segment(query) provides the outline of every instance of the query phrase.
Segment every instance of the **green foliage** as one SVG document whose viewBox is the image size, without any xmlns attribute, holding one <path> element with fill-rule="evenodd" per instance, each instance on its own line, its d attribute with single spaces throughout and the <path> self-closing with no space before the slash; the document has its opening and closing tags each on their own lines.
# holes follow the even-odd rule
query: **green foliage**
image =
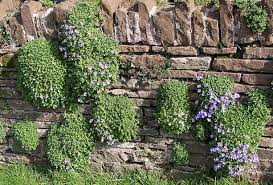
<svg viewBox="0 0 273 185">
<path fill-rule="evenodd" d="M 65 59 L 67 59 L 68 69 L 68 79 L 70 79 L 69 90 L 72 94 L 72 100 L 77 100 L 81 102 L 90 97 L 94 97 L 98 94 L 104 91 L 106 87 L 117 80 L 119 63 L 118 46 L 116 42 L 111 38 L 105 35 L 98 27 L 100 18 L 98 10 L 99 8 L 100 1 L 96 0 L 79 0 L 68 16 L 67 22 L 61 27 L 60 38 L 60 42 L 61 46 L 60 49 L 63 53 Z"/>
<path fill-rule="evenodd" d="M 78 109 L 72 109 L 65 113 L 63 122 L 58 124 L 53 125 L 48 134 L 47 146 L 48 150 L 47 152 L 48 158 L 52 166 L 57 169 L 65 170 L 69 171 L 70 170 L 83 170 L 84 167 L 89 164 L 89 154 L 93 151 L 94 147 L 94 143 L 92 137 L 89 132 L 89 128 L 83 115 L 79 111 Z"/>
<path fill-rule="evenodd" d="M 135 110 L 133 102 L 127 97 L 119 96 L 114 96 L 101 94 L 98 98 L 92 111 L 92 119 L 90 122 L 94 124 L 92 125 L 94 134 L 97 136 L 97 139 L 100 139 L 102 143 L 106 142 L 111 145 L 116 140 L 120 141 L 125 142 L 129 141 L 135 137 L 138 131 L 138 125 L 139 123 L 137 119 L 137 114 Z"/>
<path fill-rule="evenodd" d="M 172 154 L 172 159 L 176 164 L 181 165 L 187 165 L 189 162 L 189 155 L 188 150 L 186 146 L 187 145 L 185 145 L 181 143 L 176 143 L 173 145 Z"/>
<path fill-rule="evenodd" d="M 216 5 L 214 6 L 219 7 L 219 0 L 194 0 L 194 2 L 198 5 L 204 5 L 213 6 Z"/>
<path fill-rule="evenodd" d="M 54 0 L 39 0 L 42 4 L 42 5 L 46 7 L 50 7 L 54 5 Z"/>
<path fill-rule="evenodd" d="M 244 12 L 244 16 L 246 20 L 247 24 L 247 25 L 251 30 L 252 32 L 257 33 L 261 33 L 265 31 L 267 27 L 267 20 L 268 14 L 262 5 L 259 5 L 257 0 L 235 0 L 234 3 L 234 5 L 238 7 L 240 10 Z"/>
<path fill-rule="evenodd" d="M 251 30 L 252 32 L 256 33 L 261 33 L 265 31 L 267 27 L 267 19 L 268 15 L 265 9 L 260 5 L 253 4 L 245 13 L 245 15 L 244 15 L 246 19 L 247 25 Z"/>
<path fill-rule="evenodd" d="M 21 149 L 25 151 L 32 151 L 36 149 L 39 143 L 39 138 L 36 124 L 30 121 L 23 121 L 16 123 L 13 128 L 13 135 L 15 143 L 14 148 L 16 150 L 20 151 Z"/>
<path fill-rule="evenodd" d="M 1 144 L 4 140 L 6 136 L 6 134 L 5 123 L 2 121 L 0 121 L 0 142 Z"/>
<path fill-rule="evenodd" d="M 44 177 L 40 174 L 35 169 L 30 167 L 23 164 L 15 164 L 17 165 L 1 166 L 0 169 L 0 184 L 3 185 L 34 185 L 49 184 L 49 182 L 46 177 Z"/>
<path fill-rule="evenodd" d="M 260 90 L 255 90 L 249 93 L 249 101 L 248 105 L 243 105 L 239 103 L 228 107 L 228 110 L 225 112 L 220 111 L 216 114 L 215 123 L 222 123 L 225 131 L 229 130 L 229 132 L 225 134 L 217 134 L 215 141 L 224 143 L 230 147 L 234 147 L 239 145 L 243 143 L 248 145 L 251 152 L 255 152 L 258 147 L 266 124 L 270 119 L 270 109 L 267 107 L 265 94 Z"/>
<path fill-rule="evenodd" d="M 202 78 L 199 83 L 200 83 L 199 86 L 203 88 L 203 93 L 197 92 L 201 94 L 198 98 L 197 103 L 196 110 L 200 110 L 204 109 L 205 106 L 210 104 L 210 92 L 214 92 L 214 96 L 220 97 L 224 96 L 228 92 L 232 92 L 232 91 L 234 87 L 234 82 L 231 78 L 224 76 L 219 77 L 215 76 L 207 76 L 209 77 Z M 197 138 L 202 141 L 208 139 L 209 133 L 209 124 L 205 121 L 203 120 L 199 120 L 201 121 L 197 121 L 197 122 L 193 128 L 193 130 Z"/>
<path fill-rule="evenodd" d="M 56 45 L 52 42 L 48 41 L 43 38 L 38 38 L 23 45 L 19 50 L 17 56 L 17 85 L 19 90 L 21 91 L 24 98 L 38 107 L 55 108 L 59 107 L 63 105 L 65 100 L 65 92 L 64 88 L 66 72 L 66 68 L 61 59 L 58 55 L 58 50 Z"/>
<path fill-rule="evenodd" d="M 165 131 L 176 134 L 180 134 L 188 131 L 190 126 L 189 124 L 191 116 L 189 100 L 188 91 L 188 87 L 186 83 L 185 82 L 175 81 L 170 81 L 162 84 L 160 88 L 159 93 L 157 97 L 157 104 L 156 117 L 159 124 Z"/>
</svg>

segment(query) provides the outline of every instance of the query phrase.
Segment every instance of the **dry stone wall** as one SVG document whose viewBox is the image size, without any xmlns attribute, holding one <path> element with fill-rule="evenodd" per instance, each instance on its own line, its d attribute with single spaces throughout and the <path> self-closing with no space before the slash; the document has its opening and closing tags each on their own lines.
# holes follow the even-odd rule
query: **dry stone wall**
<svg viewBox="0 0 273 185">
<path fill-rule="evenodd" d="M 95 168 L 107 170 L 140 169 L 158 170 L 178 176 L 199 174 L 209 166 L 210 155 L 208 151 L 208 146 L 195 140 L 193 136 L 187 134 L 180 136 L 169 135 L 160 129 L 154 118 L 155 106 L 155 98 L 160 84 L 165 80 L 178 79 L 187 81 L 190 87 L 190 96 L 193 101 L 196 97 L 195 80 L 198 71 L 205 75 L 228 76 L 234 79 L 236 83 L 235 90 L 243 95 L 253 88 L 269 89 L 273 78 L 273 5 L 271 0 L 261 0 L 268 13 L 268 28 L 263 34 L 254 34 L 248 29 L 241 13 L 233 9 L 232 0 L 220 0 L 220 8 L 211 8 L 194 5 L 192 0 L 178 0 L 157 5 L 158 1 L 148 0 L 102 0 L 102 7 L 105 18 L 103 26 L 104 32 L 113 37 L 120 43 L 121 57 L 121 62 L 149 67 L 163 63 L 167 60 L 171 60 L 171 69 L 164 79 L 158 80 L 154 79 L 151 84 L 142 84 L 139 79 L 132 77 L 115 84 L 107 91 L 115 95 L 126 95 L 135 101 L 142 125 L 138 137 L 129 143 L 122 143 L 107 147 L 101 146 L 93 153 L 91 159 Z M 0 49 L 0 118 L 8 122 L 10 128 L 16 120 L 27 119 L 35 121 L 39 127 L 40 141 L 39 148 L 34 153 L 26 154 L 13 153 L 11 146 L 13 142 L 9 128 L 5 142 L 0 145 L 0 163 L 12 163 L 17 161 L 34 162 L 46 162 L 45 148 L 46 134 L 50 125 L 59 120 L 63 110 L 54 110 L 38 109 L 21 99 L 20 94 L 16 89 L 16 63 L 15 56 L 16 48 Z M 67 13 L 73 6 L 75 0 L 69 0 L 47 9 L 43 8 L 38 1 L 25 1 L 18 12 L 9 18 L 9 24 L 13 37 L 17 42 L 18 47 L 29 40 L 42 36 L 53 38 L 57 37 L 57 29 Z M 253 179 L 259 177 L 264 179 L 273 178 L 273 119 L 266 127 L 259 151 L 261 161 Z M 175 139 L 180 139 L 189 146 L 191 160 L 189 166 L 176 166 L 170 162 L 171 145 Z M 90 104 L 82 105 L 83 112 L 88 116 L 90 112 Z M 129 75 L 121 68 L 121 77 Z"/>
</svg>

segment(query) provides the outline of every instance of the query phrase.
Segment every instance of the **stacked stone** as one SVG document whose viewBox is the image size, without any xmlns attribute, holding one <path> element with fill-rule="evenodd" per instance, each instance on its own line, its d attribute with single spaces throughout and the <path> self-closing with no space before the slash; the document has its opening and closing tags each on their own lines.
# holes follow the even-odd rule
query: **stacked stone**
<svg viewBox="0 0 273 185">
<path fill-rule="evenodd" d="M 233 9 L 232 0 L 220 0 L 220 9 L 193 5 L 193 0 L 177 0 L 172 4 L 164 6 L 158 6 L 154 0 L 102 0 L 102 7 L 105 17 L 104 32 L 120 41 L 121 62 L 131 62 L 137 65 L 150 66 L 162 64 L 167 60 L 171 60 L 171 70 L 162 80 L 153 80 L 153 84 L 145 85 L 141 84 L 137 78 L 132 78 L 124 82 L 116 83 L 107 92 L 117 95 L 126 95 L 135 101 L 137 110 L 139 111 L 142 124 L 138 137 L 129 143 L 117 144 L 108 147 L 100 146 L 92 156 L 93 166 L 99 169 L 116 170 L 141 168 L 168 172 L 179 177 L 186 175 L 195 175 L 200 173 L 202 169 L 210 166 L 208 148 L 205 144 L 198 142 L 192 136 L 187 134 L 179 136 L 170 135 L 161 130 L 155 120 L 154 114 L 155 110 L 155 98 L 160 84 L 167 80 L 178 79 L 187 81 L 190 88 L 190 96 L 193 101 L 196 97 L 195 79 L 199 71 L 205 75 L 226 76 L 233 78 L 236 83 L 235 90 L 243 95 L 250 90 L 256 88 L 271 89 L 270 83 L 273 79 L 273 40 L 272 29 L 273 5 L 271 0 L 261 0 L 269 15 L 268 27 L 267 31 L 259 35 L 251 33 L 246 26 L 241 13 Z M 16 49 L 0 49 L 0 119 L 6 120 L 10 128 L 16 120 L 27 119 L 36 121 L 42 141 L 38 150 L 31 154 L 17 154 L 12 151 L 12 138 L 9 131 L 5 142 L 0 145 L 0 163 L 11 163 L 17 161 L 46 161 L 44 148 L 46 133 L 51 124 L 59 120 L 63 110 L 52 110 L 38 109 L 22 100 L 20 93 L 16 89 L 16 72 L 14 59 L 9 65 L 5 63 L 7 56 L 13 56 Z M 39 2 L 33 1 L 26 1 L 19 12 L 9 19 L 13 35 L 18 41 L 19 45 L 30 39 L 42 36 L 54 37 L 58 26 L 63 20 L 69 10 L 73 7 L 74 1 L 69 0 L 49 9 L 42 8 Z M 259 155 L 261 159 L 259 167 L 252 178 L 273 178 L 273 120 L 266 127 L 259 151 Z M 171 145 L 175 139 L 179 139 L 186 143 L 189 147 L 191 159 L 188 166 L 176 166 L 171 163 Z M 83 105 L 82 110 L 88 117 L 90 112 L 90 105 Z M 260 42 L 261 46 L 254 47 L 246 44 Z"/>
</svg>

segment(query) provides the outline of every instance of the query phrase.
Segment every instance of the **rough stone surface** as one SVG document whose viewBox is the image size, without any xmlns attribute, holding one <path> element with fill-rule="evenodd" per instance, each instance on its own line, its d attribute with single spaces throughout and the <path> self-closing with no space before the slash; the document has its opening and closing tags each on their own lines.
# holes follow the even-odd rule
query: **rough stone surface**
<svg viewBox="0 0 273 185">
<path fill-rule="evenodd" d="M 176 27 L 176 34 L 177 36 L 176 41 L 178 45 L 187 46 L 191 45 L 192 43 L 191 33 L 192 31 L 192 24 L 191 20 L 192 18 L 192 14 L 194 10 L 194 2 L 191 0 L 185 0 L 187 1 L 176 2 L 175 5 Z"/>
<path fill-rule="evenodd" d="M 16 41 L 18 45 L 21 45 L 25 43 L 26 41 L 27 43 L 27 38 L 25 33 L 21 17 L 19 13 L 17 13 L 13 15 L 9 20 L 9 22 L 11 30 L 11 34 Z"/>
<path fill-rule="evenodd" d="M 146 53 L 150 51 L 150 46 L 144 45 L 120 45 L 119 47 L 121 52 L 124 53 Z"/>
<path fill-rule="evenodd" d="M 21 2 L 21 0 L 1 0 L 0 3 L 0 21 L 3 18 L 9 13 L 15 12 L 19 10 Z"/>
<path fill-rule="evenodd" d="M 220 48 L 206 47 L 202 47 L 201 50 L 202 53 L 212 55 L 222 55 L 231 54 L 235 54 L 237 51 L 237 47 L 224 48 Z"/>
<path fill-rule="evenodd" d="M 167 49 L 167 53 L 168 53 L 175 56 L 197 56 L 198 54 L 198 50 L 196 48 L 192 47 L 168 47 Z"/>
<path fill-rule="evenodd" d="M 245 72 L 260 72 L 273 73 L 273 62 L 269 60 L 256 60 L 238 59 L 222 59 L 218 58 L 220 59 L 215 59 L 212 64 L 213 69 L 219 70 L 222 71 L 226 71 Z"/>
<path fill-rule="evenodd" d="M 193 70 L 208 70 L 210 66 L 211 58 L 209 57 L 185 57 L 183 58 L 171 58 L 171 62 L 173 70 L 174 69 L 178 69 Z"/>
<path fill-rule="evenodd" d="M 153 18 L 155 24 L 156 34 L 161 40 L 161 43 L 164 45 L 174 45 L 175 37 L 175 33 L 174 29 L 175 25 L 174 19 L 173 10 L 168 8 L 169 9 L 165 9 L 158 12 Z"/>
<path fill-rule="evenodd" d="M 235 34 L 234 30 L 234 26 L 233 7 L 233 1 L 231 0 L 220 0 L 220 27 L 221 39 L 221 43 L 226 47 L 233 47 L 234 45 L 234 34 Z"/>
<path fill-rule="evenodd" d="M 262 0 L 263 7 L 264 7 L 268 14 L 267 29 L 263 34 L 264 39 L 262 41 L 261 39 L 261 44 L 264 45 L 269 46 L 267 45 L 272 45 L 273 43 L 273 1 L 269 0 Z"/>
<path fill-rule="evenodd" d="M 243 56 L 244 58 L 253 59 L 273 59 L 273 47 L 245 47 L 244 55 Z"/>
<path fill-rule="evenodd" d="M 251 85 L 270 85 L 273 80 L 273 75 L 261 74 L 243 74 L 242 79 L 243 82 Z"/>
<path fill-rule="evenodd" d="M 21 7 L 21 15 L 22 21 L 27 37 L 28 40 L 31 40 L 37 37 L 37 31 L 35 25 L 34 19 L 35 15 L 38 11 L 42 9 L 42 5 L 40 2 L 34 1 L 25 1 Z"/>
<path fill-rule="evenodd" d="M 115 35 L 117 40 L 122 43 L 126 43 L 128 39 L 127 35 L 127 31 L 128 27 L 127 28 L 128 23 L 127 10 L 123 8 L 121 8 L 116 11 L 116 19 L 115 24 L 116 22 L 115 29 Z"/>
<path fill-rule="evenodd" d="M 140 25 L 139 19 L 140 21 L 139 14 L 137 12 L 129 11 L 128 12 L 128 41 L 129 43 L 133 43 L 133 44 L 141 42 L 141 33 L 139 23 Z"/>
<path fill-rule="evenodd" d="M 203 22 L 204 17 L 201 6 L 198 6 L 194 12 L 193 17 L 193 23 L 194 27 L 193 34 L 194 35 L 193 39 L 194 41 L 194 45 L 198 47 L 202 47 L 204 43 L 205 39 L 205 31 L 204 33 L 205 28 L 204 21 Z"/>
<path fill-rule="evenodd" d="M 67 0 L 67 1 L 57 4 L 54 8 L 54 15 L 55 21 L 56 21 L 58 25 L 62 24 L 65 19 L 67 16 L 69 12 L 74 6 L 76 2 L 76 0 Z"/>
<path fill-rule="evenodd" d="M 205 35 L 204 46 L 211 46 L 213 47 L 218 46 L 220 40 L 219 23 L 219 10 L 216 8 L 203 8 L 203 12 L 204 18 L 203 16 L 205 27 L 204 26 L 205 31 Z"/>
</svg>

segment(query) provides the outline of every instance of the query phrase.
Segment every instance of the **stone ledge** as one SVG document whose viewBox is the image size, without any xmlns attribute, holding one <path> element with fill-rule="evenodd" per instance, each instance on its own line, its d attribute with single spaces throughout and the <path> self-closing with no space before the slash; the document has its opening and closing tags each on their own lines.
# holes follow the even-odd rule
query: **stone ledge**
<svg viewBox="0 0 273 185">
<path fill-rule="evenodd" d="M 243 56 L 244 58 L 251 59 L 273 59 L 273 47 L 245 47 L 244 50 L 245 50 Z"/>
<path fill-rule="evenodd" d="M 144 45 L 121 45 L 119 46 L 121 53 L 146 53 L 150 51 L 150 46 Z"/>
<path fill-rule="evenodd" d="M 273 73 L 273 62 L 269 60 L 258 60 L 240 59 L 224 59 L 216 58 L 212 63 L 212 68 L 216 70 L 223 71 L 245 72 L 258 72 Z"/>
<path fill-rule="evenodd" d="M 196 48 L 192 47 L 168 47 L 167 49 L 167 53 L 168 53 L 175 56 L 197 56 L 198 54 L 198 50 Z"/>
<path fill-rule="evenodd" d="M 210 64 L 212 59 L 209 57 L 184 57 L 182 58 L 171 58 L 171 68 L 174 69 L 194 70 L 209 70 Z"/>
<path fill-rule="evenodd" d="M 243 82 L 247 84 L 254 85 L 270 85 L 273 80 L 273 75 L 261 74 L 243 74 L 242 79 Z"/>
<path fill-rule="evenodd" d="M 220 55 L 235 54 L 237 51 L 237 47 L 223 48 L 206 47 L 202 47 L 201 50 L 202 53 L 212 55 Z"/>
</svg>

